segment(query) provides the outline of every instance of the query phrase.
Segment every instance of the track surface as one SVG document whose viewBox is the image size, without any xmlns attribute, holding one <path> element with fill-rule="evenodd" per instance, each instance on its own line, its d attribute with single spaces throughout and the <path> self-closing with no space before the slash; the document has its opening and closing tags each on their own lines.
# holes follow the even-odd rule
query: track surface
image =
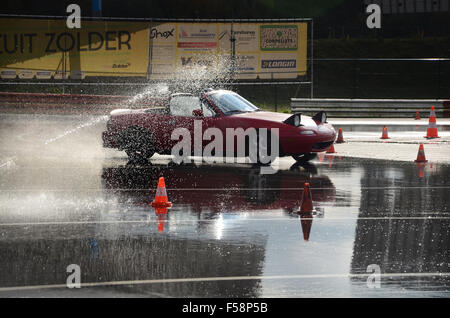
<svg viewBox="0 0 450 318">
<path fill-rule="evenodd" d="M 362 154 L 371 142 L 361 138 L 376 139 L 376 133 L 349 133 L 349 142 L 332 155 L 322 156 L 306 166 L 296 165 L 292 159 L 280 159 L 278 173 L 271 175 L 260 175 L 260 169 L 249 164 L 173 164 L 168 156 L 155 156 L 148 165 L 129 164 L 124 153 L 102 149 L 100 136 L 105 124 L 104 117 L 64 116 L 0 115 L 0 297 L 31 296 L 76 297 L 361 297 L 450 297 L 450 195 L 450 165 L 431 156 L 425 166 L 413 164 L 417 151 L 414 143 L 410 161 L 362 159 L 343 156 L 347 146 Z M 159 213 L 150 207 L 159 175 L 165 177 L 169 199 L 174 205 L 167 213 Z M 310 182 L 315 210 L 313 215 L 296 214 L 304 182 Z M 82 286 L 79 290 L 66 288 L 67 268 L 70 264 L 80 265 Z M 381 288 L 369 288 L 367 268 L 372 264 L 379 265 L 381 272 Z M 446 142 L 436 145 L 436 153 L 448 151 Z M 385 158 L 396 153 L 384 152 Z"/>
</svg>

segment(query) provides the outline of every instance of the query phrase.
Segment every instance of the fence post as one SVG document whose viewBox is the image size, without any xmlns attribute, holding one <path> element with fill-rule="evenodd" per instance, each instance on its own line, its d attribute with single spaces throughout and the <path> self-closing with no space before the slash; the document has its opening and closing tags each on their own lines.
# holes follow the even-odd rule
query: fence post
<svg viewBox="0 0 450 318">
<path fill-rule="evenodd" d="M 275 112 L 277 112 L 278 98 L 277 89 L 277 85 L 278 87 L 277 83 L 274 83 L 275 89 Z"/>
<path fill-rule="evenodd" d="M 314 97 L 314 28 L 313 30 L 314 26 L 313 19 L 311 19 L 311 50 L 310 54 L 311 54 L 310 58 L 311 64 L 310 70 L 311 72 L 310 79 L 311 83 L 310 90 L 310 98 L 313 99 Z"/>
<path fill-rule="evenodd" d="M 65 94 L 65 84 L 66 68 L 66 54 L 64 50 L 63 54 L 63 58 L 62 71 L 62 94 Z M 65 38 L 65 45 L 66 43 L 66 36 Z"/>
<path fill-rule="evenodd" d="M 352 98 L 355 99 L 357 94 L 358 87 L 359 81 L 359 61 L 358 59 L 354 59 L 354 67 L 353 65 L 354 70 L 353 87 Z"/>
<path fill-rule="evenodd" d="M 274 75 L 272 71 L 271 76 L 272 85 L 274 85 L 274 96 L 275 108 L 275 112 L 277 112 L 277 102 L 278 104 L 277 95 L 277 85 L 274 81 Z"/>
<path fill-rule="evenodd" d="M 437 62 L 437 94 L 436 99 L 438 99 L 440 98 L 441 82 L 441 59 L 438 59 Z"/>
</svg>

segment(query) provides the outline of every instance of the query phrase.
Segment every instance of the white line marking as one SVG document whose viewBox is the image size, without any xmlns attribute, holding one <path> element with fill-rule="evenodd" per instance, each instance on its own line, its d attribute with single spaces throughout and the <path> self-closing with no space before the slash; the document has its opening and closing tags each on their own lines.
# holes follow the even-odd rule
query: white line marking
<svg viewBox="0 0 450 318">
<path fill-rule="evenodd" d="M 92 188 L 86 188 L 82 189 L 0 189 L 0 192 L 26 192 L 30 191 L 49 192 L 64 192 L 103 191 L 156 191 L 156 188 L 139 188 L 135 189 L 131 188 L 108 188 L 104 189 Z M 167 191 L 234 191 L 249 190 L 247 191 L 258 190 L 263 191 L 272 190 L 274 191 L 279 190 L 288 191 L 303 190 L 302 186 L 297 188 L 166 188 Z M 408 186 L 402 187 L 398 186 L 394 187 L 352 187 L 350 186 L 344 189 L 334 188 L 311 188 L 312 191 L 317 190 L 326 190 L 349 191 L 350 189 L 373 190 L 380 190 L 415 189 L 450 189 L 450 186 Z"/>
<path fill-rule="evenodd" d="M 22 222 L 16 223 L 0 223 L 0 226 L 29 226 L 50 225 L 74 225 L 97 224 L 104 224 L 137 223 L 151 223 L 160 222 L 157 220 L 120 220 L 102 221 L 98 220 L 100 221 L 73 221 L 51 222 L 28 222 L 20 223 Z"/>
<path fill-rule="evenodd" d="M 29 226 L 52 225 L 74 225 L 97 224 L 125 224 L 129 223 L 133 224 L 144 223 L 154 223 L 163 222 L 168 223 L 172 220 L 112 220 L 110 221 L 74 221 L 52 222 L 34 222 L 20 223 L 22 222 L 14 223 L 0 223 L 0 226 Z M 345 220 L 449 220 L 450 217 L 432 217 L 428 216 L 418 217 L 397 217 L 388 216 L 384 217 L 342 217 L 332 218 L 328 217 L 320 218 L 316 217 L 308 218 L 302 218 L 302 220 L 332 220 L 336 221 Z M 265 218 L 243 219 L 233 219 L 233 221 L 239 220 L 242 221 L 291 221 L 292 218 L 287 217 L 285 218 Z M 207 220 L 195 220 L 193 221 L 201 222 L 212 222 L 216 219 L 209 219 Z M 177 223 L 184 222 L 191 223 L 193 220 L 182 220 L 177 219 L 176 221 Z"/>
<path fill-rule="evenodd" d="M 81 287 L 117 286 L 124 285 L 162 284 L 169 283 L 183 283 L 202 282 L 221 281 L 254 280 L 259 280 L 310 279 L 337 278 L 363 278 L 368 277 L 371 273 L 366 274 L 328 274 L 296 275 L 250 276 L 209 277 L 189 278 L 167 279 L 141 280 L 117 281 L 81 283 Z M 61 288 L 67 288 L 67 284 L 55 284 L 51 285 L 16 286 L 12 287 L 1 287 L 0 292 L 17 291 L 42 289 Z M 384 278 L 395 277 L 445 277 L 450 276 L 450 273 L 383 273 L 379 275 Z"/>
</svg>

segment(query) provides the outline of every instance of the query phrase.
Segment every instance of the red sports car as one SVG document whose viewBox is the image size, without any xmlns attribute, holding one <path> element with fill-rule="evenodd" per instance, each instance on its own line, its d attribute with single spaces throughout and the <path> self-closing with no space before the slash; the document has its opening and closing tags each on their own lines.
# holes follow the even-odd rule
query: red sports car
<svg viewBox="0 0 450 318">
<path fill-rule="evenodd" d="M 107 129 L 102 135 L 104 147 L 114 148 L 125 151 L 131 160 L 151 158 L 155 153 L 164 154 L 172 154 L 172 148 L 179 142 L 171 138 L 172 132 L 177 128 L 187 129 L 194 136 L 196 132 L 194 128 L 201 120 L 201 131 L 202 135 L 208 128 L 217 128 L 223 133 L 222 154 L 226 154 L 231 146 L 236 154 L 239 141 L 228 142 L 225 137 L 229 128 L 235 129 L 240 128 L 246 131 L 249 127 L 257 130 L 265 127 L 268 132 L 268 140 L 272 138 L 271 133 L 277 132 L 279 143 L 278 156 L 291 156 L 298 161 L 307 161 L 315 157 L 316 153 L 327 150 L 333 143 L 337 134 L 332 125 L 326 123 L 326 112 L 320 112 L 311 118 L 301 114 L 291 114 L 263 111 L 233 91 L 207 89 L 198 96 L 185 93 L 177 93 L 159 102 L 160 107 L 144 109 L 124 109 L 112 111 L 107 124 Z M 249 138 L 245 138 L 245 155 L 249 155 Z M 210 140 L 202 139 L 202 146 L 204 150 Z M 194 154 L 194 138 L 191 138 L 192 148 L 192 154 Z M 271 152 L 269 141 L 266 151 Z"/>
</svg>

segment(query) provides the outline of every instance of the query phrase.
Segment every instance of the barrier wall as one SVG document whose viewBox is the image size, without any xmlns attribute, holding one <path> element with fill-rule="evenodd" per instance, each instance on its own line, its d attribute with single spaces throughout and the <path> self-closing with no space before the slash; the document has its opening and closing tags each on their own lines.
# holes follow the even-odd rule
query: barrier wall
<svg viewBox="0 0 450 318">
<path fill-rule="evenodd" d="M 4 92 L 0 92 L 0 113 L 34 113 L 41 114 L 43 113 L 50 114 L 108 114 L 112 110 L 120 108 L 138 108 L 165 107 L 165 100 L 157 98 L 148 97 L 137 100 L 130 96 L 102 95 L 72 94 L 17 93 Z"/>
<path fill-rule="evenodd" d="M 417 111 L 423 116 L 428 115 L 430 111 L 431 106 L 435 106 L 436 117 L 450 118 L 450 101 L 446 100 L 442 100 L 424 99 L 420 100 L 416 99 L 319 99 L 291 98 L 291 112 L 299 112 L 307 114 L 314 114 L 322 110 L 326 111 L 329 116 L 336 117 L 390 117 L 394 118 L 403 117 L 414 117 Z"/>
</svg>

